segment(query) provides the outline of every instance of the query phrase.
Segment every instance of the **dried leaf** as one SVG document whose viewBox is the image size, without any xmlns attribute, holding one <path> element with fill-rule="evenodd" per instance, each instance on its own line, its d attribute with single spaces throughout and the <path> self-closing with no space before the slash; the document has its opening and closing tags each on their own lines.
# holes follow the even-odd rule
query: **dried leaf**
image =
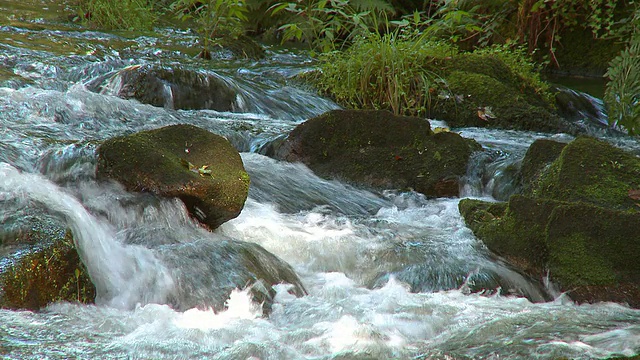
<svg viewBox="0 0 640 360">
<path fill-rule="evenodd" d="M 640 200 L 640 189 L 630 189 L 628 192 L 629 199 L 630 198 L 634 200 Z"/>
</svg>

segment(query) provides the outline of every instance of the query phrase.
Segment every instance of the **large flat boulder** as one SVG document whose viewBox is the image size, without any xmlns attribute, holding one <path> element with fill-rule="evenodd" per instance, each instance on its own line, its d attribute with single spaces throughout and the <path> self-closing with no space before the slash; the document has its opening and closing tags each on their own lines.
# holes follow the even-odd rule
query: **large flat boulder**
<svg viewBox="0 0 640 360">
<path fill-rule="evenodd" d="M 176 197 L 182 200 L 192 216 L 210 229 L 214 229 L 224 222 L 236 217 L 242 209 L 247 196 L 250 181 L 238 152 L 225 138 L 195 126 L 182 124 L 169 126 L 110 139 L 102 143 L 98 149 L 97 175 L 99 179 L 109 179 L 121 182 L 129 192 L 148 192 L 165 197 Z"/>
<path fill-rule="evenodd" d="M 320 176 L 345 180 L 354 184 L 382 188 L 412 189 L 428 196 L 439 197 L 457 196 L 459 192 L 459 179 L 466 173 L 467 163 L 472 152 L 480 150 L 481 146 L 473 140 L 463 138 L 456 133 L 446 131 L 435 133 L 431 130 L 429 121 L 421 118 L 394 115 L 386 111 L 346 110 L 334 110 L 307 121 L 294 129 L 276 153 L 276 157 L 293 162 L 301 162 L 305 164 Z"/>
</svg>

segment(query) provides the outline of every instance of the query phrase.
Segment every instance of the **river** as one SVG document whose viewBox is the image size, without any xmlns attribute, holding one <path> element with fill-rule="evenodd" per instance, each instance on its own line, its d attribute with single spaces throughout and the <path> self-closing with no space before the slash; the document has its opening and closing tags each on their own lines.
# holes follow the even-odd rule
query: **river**
<svg viewBox="0 0 640 360">
<path fill-rule="evenodd" d="M 164 29 L 146 35 L 90 31 L 61 22 L 61 5 L 29 0 L 20 2 L 0 1 L 0 169 L 0 218 L 6 228 L 22 210 L 37 208 L 65 219 L 85 253 L 96 278 L 120 290 L 113 302 L 94 305 L 60 302 L 37 312 L 0 309 L 0 357 L 4 359 L 520 359 L 589 359 L 640 354 L 640 311 L 612 303 L 575 305 L 568 296 L 554 292 L 552 283 L 542 288 L 491 255 L 466 226 L 457 209 L 458 199 L 427 199 L 420 194 L 393 190 L 373 191 L 319 178 L 303 165 L 280 162 L 260 154 L 265 145 L 292 130 L 298 123 L 339 106 L 291 83 L 290 76 L 313 66 L 313 60 L 295 51 L 270 46 L 265 60 L 223 60 L 204 62 L 193 59 L 189 46 L 196 42 L 193 33 Z M 238 149 L 252 181 L 248 199 L 239 217 L 208 233 L 191 221 L 180 201 L 157 199 L 151 202 L 95 179 L 96 143 L 110 137 L 177 123 L 191 123 L 227 137 Z M 189 258 L 162 264 L 145 244 L 171 239 L 196 246 L 229 238 L 257 243 L 290 264 L 299 275 L 309 294 L 298 298 L 288 293 L 286 285 L 279 285 L 271 313 L 267 317 L 244 290 L 233 291 L 223 312 L 196 308 L 179 312 L 160 302 L 164 284 L 145 289 L 145 296 L 139 296 L 137 285 L 126 281 L 125 269 L 132 264 L 149 276 L 167 271 L 168 266 L 189 268 Z M 155 107 L 92 90 L 120 69 L 139 64 L 191 67 L 220 75 L 238 89 L 243 105 L 234 112 L 188 111 Z M 462 195 L 492 200 L 509 192 L 508 165 L 522 158 L 529 144 L 540 137 L 569 142 L 569 135 L 467 128 L 454 130 L 479 141 L 487 150 L 470 167 Z M 640 147 L 633 140 L 623 137 L 608 140 L 637 152 Z M 494 283 L 495 291 L 474 292 L 474 285 Z M 193 270 L 193 278 L 210 276 Z"/>
</svg>

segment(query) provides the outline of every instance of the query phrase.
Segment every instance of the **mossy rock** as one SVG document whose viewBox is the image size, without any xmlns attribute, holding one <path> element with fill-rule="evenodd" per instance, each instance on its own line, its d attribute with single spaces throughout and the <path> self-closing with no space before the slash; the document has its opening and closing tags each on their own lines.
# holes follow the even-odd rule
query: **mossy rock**
<svg viewBox="0 0 640 360">
<path fill-rule="evenodd" d="M 550 198 L 562 201 L 576 202 L 580 201 L 593 204 L 607 208 L 634 211 L 638 210 L 638 201 L 629 195 L 640 188 L 640 159 L 603 141 L 587 137 L 579 137 L 564 147 L 558 158 L 540 175 L 538 183 L 531 191 L 532 196 Z"/>
<path fill-rule="evenodd" d="M 98 158 L 97 175 L 99 179 L 111 179 L 120 182 L 128 191 L 141 192 L 150 192 L 160 196 L 181 198 L 192 216 L 211 229 L 215 229 L 224 222 L 236 217 L 242 209 L 247 198 L 250 181 L 238 152 L 226 139 L 201 128 L 185 124 L 169 126 L 110 139 L 101 144 L 98 150 Z"/>
<path fill-rule="evenodd" d="M 459 208 L 467 224 L 489 249 L 528 274 L 539 279 L 546 275 L 548 269 L 552 281 L 556 284 L 574 300 L 581 302 L 614 301 L 640 308 L 640 270 L 637 266 L 640 260 L 640 213 L 607 209 L 579 202 L 574 203 L 513 195 L 505 208 L 505 204 L 466 199 L 460 201 Z"/>
<path fill-rule="evenodd" d="M 545 169 L 554 161 L 559 157 L 566 144 L 546 139 L 538 139 L 531 144 L 524 157 L 522 163 L 520 174 L 524 194 L 530 193 L 531 189 L 535 187 L 540 176 Z"/>
<path fill-rule="evenodd" d="M 334 110 L 307 121 L 294 129 L 277 152 L 277 157 L 290 161 L 298 161 L 304 163 L 320 176 L 341 179 L 360 185 L 384 188 L 412 189 L 428 196 L 457 196 L 459 192 L 458 186 L 459 178 L 465 174 L 470 155 L 482 147 L 473 140 L 466 139 L 453 132 L 432 133 L 428 120 L 414 117 L 396 116 L 386 111 Z"/>
<path fill-rule="evenodd" d="M 143 103 L 159 107 L 165 107 L 173 109 L 196 110 L 206 109 L 220 111 L 234 111 L 239 106 L 236 102 L 237 92 L 235 88 L 221 77 L 213 73 L 180 68 L 171 68 L 154 65 L 135 65 L 123 69 L 118 72 L 110 79 L 108 84 L 98 90 L 126 99 L 135 99 Z"/>
<path fill-rule="evenodd" d="M 539 278 L 543 275 L 543 268 L 547 261 L 548 252 L 546 246 L 545 229 L 552 209 L 558 205 L 557 201 L 533 199 L 517 195 L 513 195 L 508 203 L 494 203 L 468 199 L 460 200 L 459 209 L 467 225 L 474 233 L 491 251 L 504 258 L 511 264 L 533 276 Z"/>
<path fill-rule="evenodd" d="M 93 303 L 96 295 L 96 290 L 76 250 L 71 233 L 60 227 L 59 231 L 48 231 L 44 234 L 41 229 L 27 230 L 19 234 L 13 243 L 30 243 L 35 239 L 43 239 L 40 243 L 19 248 L 0 260 L 0 282 L 2 290 L 0 294 L 0 308 L 38 310 L 53 302 L 64 301 L 87 303 Z M 61 237 L 55 236 L 48 238 L 52 234 L 59 234 L 61 230 L 64 235 Z"/>
<path fill-rule="evenodd" d="M 561 289 L 566 290 L 571 298 L 581 302 L 612 301 L 626 303 L 633 307 L 640 307 L 640 233 L 640 213 L 629 213 L 625 211 L 613 210 L 582 203 L 574 203 L 556 207 L 551 214 L 547 228 L 547 241 L 549 252 L 549 261 L 548 265 L 552 280 L 560 285 Z"/>
</svg>

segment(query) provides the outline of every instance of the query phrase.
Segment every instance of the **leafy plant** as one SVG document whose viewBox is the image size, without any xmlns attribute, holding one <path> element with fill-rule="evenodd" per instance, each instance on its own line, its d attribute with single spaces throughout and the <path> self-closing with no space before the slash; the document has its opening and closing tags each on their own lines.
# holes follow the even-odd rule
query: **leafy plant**
<svg viewBox="0 0 640 360">
<path fill-rule="evenodd" d="M 389 13 L 393 13 L 393 8 L 384 0 L 301 0 L 297 1 L 281 2 L 274 4 L 270 9 L 273 16 L 285 12 L 290 14 L 286 23 L 278 28 L 282 33 L 282 41 L 296 40 L 308 43 L 312 49 L 327 52 L 337 49 L 342 43 L 356 38 L 373 30 L 377 23 L 377 19 Z"/>
<path fill-rule="evenodd" d="M 172 3 L 170 7 L 181 21 L 193 21 L 196 26 L 196 30 L 200 36 L 200 39 L 203 49 L 199 56 L 207 59 L 211 58 L 210 52 L 211 46 L 217 44 L 217 40 L 223 35 L 238 35 L 241 31 L 241 24 L 247 20 L 246 14 L 247 10 L 244 0 L 178 0 Z"/>
<path fill-rule="evenodd" d="M 604 100 L 608 109 L 609 115 L 609 123 L 614 126 L 618 125 L 623 127 L 632 135 L 640 134 L 640 33 L 636 33 L 626 49 L 618 56 L 611 61 L 610 66 L 605 76 L 609 78 L 606 88 Z"/>
<path fill-rule="evenodd" d="M 154 2 L 150 0 L 124 0 L 120 1 L 104 0 L 80 0 L 78 6 L 78 17 L 98 28 L 109 29 L 143 30 L 152 28 L 157 19 L 157 15 L 154 10 Z"/>
<path fill-rule="evenodd" d="M 424 31 L 430 35 L 458 43 L 463 42 L 470 43 L 471 47 L 489 45 L 494 42 L 494 38 L 505 39 L 500 33 L 500 28 L 507 18 L 509 14 L 515 11 L 512 1 L 504 0 L 444 0 L 441 5 L 434 13 L 423 20 Z"/>
<path fill-rule="evenodd" d="M 561 30 L 565 28 L 586 28 L 592 32 L 594 38 L 601 38 L 610 37 L 616 34 L 616 22 L 614 16 L 616 9 L 625 3 L 613 0 L 522 0 L 519 6 L 518 14 L 519 31 L 521 40 L 528 44 L 530 53 L 537 48 L 547 48 L 550 63 L 560 67 L 555 55 L 556 48 L 561 42 Z"/>
</svg>

